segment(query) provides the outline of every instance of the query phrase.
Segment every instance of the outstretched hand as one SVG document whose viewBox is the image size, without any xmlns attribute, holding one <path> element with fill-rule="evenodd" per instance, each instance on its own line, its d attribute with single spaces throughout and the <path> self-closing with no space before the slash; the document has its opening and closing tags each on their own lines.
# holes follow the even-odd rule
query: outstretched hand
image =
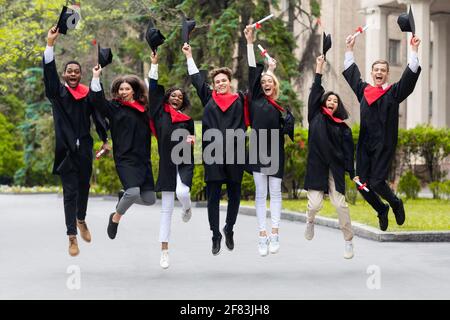
<svg viewBox="0 0 450 320">
<path fill-rule="evenodd" d="M 271 57 L 268 61 L 268 71 L 273 73 L 276 68 L 277 64 L 277 60 L 276 60 L 272 58 Z"/>
<path fill-rule="evenodd" d="M 92 70 L 93 74 L 93 78 L 100 78 L 100 76 L 102 69 L 100 65 L 101 64 L 96 65 Z"/>
<path fill-rule="evenodd" d="M 247 25 L 245 29 L 244 30 L 244 34 L 247 41 L 247 44 L 253 44 L 254 40 L 253 35 L 253 31 L 254 29 L 252 25 Z"/>
<path fill-rule="evenodd" d="M 157 63 L 158 65 L 158 54 L 152 51 L 151 56 L 151 63 L 156 65 Z"/>
<path fill-rule="evenodd" d="M 410 42 L 412 50 L 413 51 L 418 52 L 418 49 L 421 42 L 420 38 L 416 37 L 418 36 L 416 35 L 415 34 L 411 40 L 411 44 Z"/>
<path fill-rule="evenodd" d="M 323 70 L 323 66 L 326 64 L 325 57 L 323 54 L 316 58 L 316 73 L 322 74 Z"/>
<path fill-rule="evenodd" d="M 182 51 L 186 57 L 187 58 L 192 58 L 192 51 L 191 47 L 188 43 L 184 43 L 183 48 L 182 46 Z"/>
<path fill-rule="evenodd" d="M 348 50 L 353 51 L 353 48 L 355 44 L 355 40 L 356 38 L 352 36 L 354 35 L 349 35 L 348 37 L 347 35 L 346 42 L 346 46 Z"/>
<path fill-rule="evenodd" d="M 47 43 L 49 46 L 53 46 L 56 41 L 56 40 L 59 35 L 59 29 L 55 26 L 53 26 L 48 32 L 47 39 Z"/>
</svg>

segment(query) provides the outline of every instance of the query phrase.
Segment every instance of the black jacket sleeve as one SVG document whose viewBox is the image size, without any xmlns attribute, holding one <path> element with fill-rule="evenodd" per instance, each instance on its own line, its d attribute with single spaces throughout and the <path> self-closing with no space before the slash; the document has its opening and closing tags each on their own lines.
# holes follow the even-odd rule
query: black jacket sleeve
<svg viewBox="0 0 450 320">
<path fill-rule="evenodd" d="M 151 120 L 152 118 L 156 123 L 159 119 L 159 115 L 163 107 L 163 105 L 165 90 L 163 86 L 157 84 L 157 80 L 153 79 L 149 79 L 149 98 L 148 102 Z"/>
<path fill-rule="evenodd" d="M 398 103 L 400 103 L 406 99 L 413 91 L 418 80 L 418 78 L 421 72 L 421 66 L 415 74 L 408 66 L 403 73 L 399 81 L 393 85 L 392 91 L 395 98 Z"/>
<path fill-rule="evenodd" d="M 107 133 L 108 129 L 108 125 L 105 118 L 96 106 L 98 104 L 103 102 L 101 101 L 97 101 L 97 99 L 101 99 L 101 94 L 97 94 L 97 93 L 91 90 L 90 89 L 87 99 L 88 99 L 88 103 L 92 111 L 91 114 L 96 130 L 97 133 L 99 137 L 103 142 L 107 142 L 108 137 Z"/>
<path fill-rule="evenodd" d="M 46 64 L 44 58 L 43 59 L 44 81 L 45 88 L 45 92 L 46 96 L 50 99 L 55 98 L 59 95 L 60 91 L 60 89 L 62 85 L 59 79 L 56 66 L 55 59 L 49 63 Z"/>
<path fill-rule="evenodd" d="M 355 63 L 352 64 L 352 65 L 343 72 L 344 77 L 352 89 L 360 103 L 364 96 L 364 90 L 367 85 L 368 84 L 361 79 L 361 74 L 359 69 Z"/>
<path fill-rule="evenodd" d="M 322 97 L 324 93 L 324 89 L 321 84 L 321 80 L 322 76 L 321 74 L 316 73 L 315 77 L 308 100 L 308 122 L 310 122 L 319 111 L 320 113 L 320 104 Z"/>
<path fill-rule="evenodd" d="M 355 175 L 354 166 L 354 144 L 351 130 L 347 125 L 343 130 L 343 147 L 345 162 L 345 171 L 349 172 L 351 178 L 353 179 Z"/>
<path fill-rule="evenodd" d="M 211 98 L 212 92 L 208 85 L 203 79 L 200 73 L 195 73 L 197 74 L 193 74 L 190 76 L 192 83 L 196 89 L 198 95 L 201 101 L 203 106 L 205 106 Z"/>
</svg>

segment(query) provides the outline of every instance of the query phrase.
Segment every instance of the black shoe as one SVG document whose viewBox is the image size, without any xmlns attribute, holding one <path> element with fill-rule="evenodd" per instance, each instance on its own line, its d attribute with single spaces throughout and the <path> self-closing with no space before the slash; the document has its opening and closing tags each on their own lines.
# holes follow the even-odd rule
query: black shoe
<svg viewBox="0 0 450 320">
<path fill-rule="evenodd" d="M 108 222 L 107 232 L 110 239 L 115 239 L 117 233 L 118 225 L 120 224 L 113 222 L 113 220 L 112 219 L 115 213 L 111 213 L 110 217 L 109 218 L 109 224 Z"/>
<path fill-rule="evenodd" d="M 403 224 L 405 221 L 405 213 L 403 203 L 401 199 L 399 199 L 398 202 L 397 206 L 393 207 L 392 207 L 395 217 L 396 221 L 398 225 L 403 225 Z"/>
<path fill-rule="evenodd" d="M 119 203 L 125 192 L 122 188 L 118 193 L 118 201 L 116 205 L 116 210 L 117 208 Z"/>
<path fill-rule="evenodd" d="M 229 232 L 226 231 L 224 227 L 223 231 L 225 236 L 225 242 L 228 249 L 228 250 L 232 251 L 234 248 L 234 242 L 233 237 L 234 233 L 233 231 Z"/>
<path fill-rule="evenodd" d="M 221 250 L 221 245 L 222 235 L 220 234 L 219 233 L 219 237 L 215 238 L 213 236 L 212 241 L 212 254 L 215 255 L 216 255 L 220 254 Z"/>
<path fill-rule="evenodd" d="M 379 212 L 378 213 L 379 224 L 380 228 L 382 231 L 386 231 L 388 227 L 388 216 L 389 206 L 387 205 L 385 205 L 385 209 L 383 211 Z"/>
</svg>

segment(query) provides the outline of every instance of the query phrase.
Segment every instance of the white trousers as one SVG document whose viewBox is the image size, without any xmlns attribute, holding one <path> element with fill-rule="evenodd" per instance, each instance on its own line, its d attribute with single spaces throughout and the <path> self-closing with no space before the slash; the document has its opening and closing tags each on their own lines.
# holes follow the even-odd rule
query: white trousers
<svg viewBox="0 0 450 320">
<path fill-rule="evenodd" d="M 171 225 L 171 220 L 173 212 L 174 206 L 174 192 L 170 191 L 162 191 L 162 202 L 160 226 L 159 242 L 169 242 Z M 177 171 L 177 178 L 176 191 L 175 191 L 177 198 L 180 202 L 184 211 L 191 208 L 190 192 L 190 188 L 182 182 Z"/>
<path fill-rule="evenodd" d="M 260 232 L 266 230 L 266 209 L 267 191 L 269 188 L 270 198 L 270 211 L 272 224 L 272 228 L 279 228 L 279 224 L 280 220 L 282 204 L 281 185 L 282 179 L 270 176 L 268 176 L 258 172 L 253 172 L 253 174 L 255 185 L 255 204 L 259 230 Z"/>
</svg>

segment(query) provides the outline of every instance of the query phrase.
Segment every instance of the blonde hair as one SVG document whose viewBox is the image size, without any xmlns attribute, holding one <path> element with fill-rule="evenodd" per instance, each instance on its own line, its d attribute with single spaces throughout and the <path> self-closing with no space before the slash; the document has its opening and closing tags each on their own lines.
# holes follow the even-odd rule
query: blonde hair
<svg viewBox="0 0 450 320">
<path fill-rule="evenodd" d="M 268 71 L 263 73 L 262 73 L 261 77 L 261 81 L 264 76 L 268 76 L 272 78 L 274 83 L 274 93 L 273 98 L 274 100 L 278 99 L 280 91 L 280 84 L 278 79 L 272 72 Z"/>
</svg>

